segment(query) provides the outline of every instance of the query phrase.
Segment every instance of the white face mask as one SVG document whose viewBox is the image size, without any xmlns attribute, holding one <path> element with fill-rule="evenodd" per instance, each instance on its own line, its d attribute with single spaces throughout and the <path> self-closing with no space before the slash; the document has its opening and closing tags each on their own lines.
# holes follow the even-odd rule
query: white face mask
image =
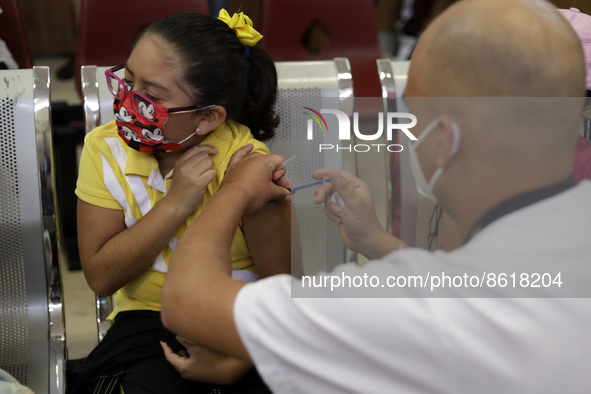
<svg viewBox="0 0 591 394">
<path fill-rule="evenodd" d="M 409 148 L 409 156 L 411 171 L 415 180 L 417 187 L 419 193 L 437 203 L 437 200 L 433 193 L 433 189 L 437 181 L 442 174 L 444 169 L 443 167 L 437 168 L 429 181 L 427 181 L 421 169 L 421 166 L 416 153 L 416 149 L 420 144 L 437 126 L 439 122 L 436 118 L 427 126 L 425 128 L 416 142 L 412 143 Z M 448 161 L 456 154 L 459 147 L 460 139 L 460 132 L 457 123 L 452 121 L 451 123 L 453 134 L 453 143 L 448 157 Z"/>
</svg>

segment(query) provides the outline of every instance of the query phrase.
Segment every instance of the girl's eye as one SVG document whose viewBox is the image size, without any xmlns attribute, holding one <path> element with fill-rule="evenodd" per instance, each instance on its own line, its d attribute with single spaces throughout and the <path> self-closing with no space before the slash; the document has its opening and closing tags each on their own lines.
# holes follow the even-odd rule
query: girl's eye
<svg viewBox="0 0 591 394">
<path fill-rule="evenodd" d="M 124 79 L 121 80 L 125 83 L 125 84 L 129 90 L 132 90 L 133 88 L 133 82 L 129 80 L 124 78 Z"/>
<path fill-rule="evenodd" d="M 155 97 L 147 93 L 146 92 L 146 97 L 153 101 L 157 103 L 160 103 L 161 101 L 161 99 Z"/>
</svg>

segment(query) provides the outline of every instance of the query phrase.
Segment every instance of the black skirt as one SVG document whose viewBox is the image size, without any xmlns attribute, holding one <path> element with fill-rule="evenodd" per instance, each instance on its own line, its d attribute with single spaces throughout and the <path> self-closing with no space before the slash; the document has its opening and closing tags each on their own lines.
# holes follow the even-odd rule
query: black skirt
<svg viewBox="0 0 591 394">
<path fill-rule="evenodd" d="M 239 381 L 230 385 L 215 385 L 185 380 L 180 375 L 165 358 L 160 342 L 165 331 L 158 312 L 141 310 L 120 312 L 104 338 L 85 360 L 76 379 L 73 387 L 68 387 L 68 394 L 119 394 L 121 385 L 125 394 L 167 393 L 216 394 L 266 394 L 270 392 L 254 368 Z"/>
</svg>

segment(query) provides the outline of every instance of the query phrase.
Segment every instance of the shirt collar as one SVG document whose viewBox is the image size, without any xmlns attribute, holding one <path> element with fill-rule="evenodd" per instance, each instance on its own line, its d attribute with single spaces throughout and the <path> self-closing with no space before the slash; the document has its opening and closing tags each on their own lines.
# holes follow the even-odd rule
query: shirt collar
<svg viewBox="0 0 591 394">
<path fill-rule="evenodd" d="M 137 175 L 149 177 L 153 170 L 158 171 L 158 162 L 153 154 L 142 152 L 140 152 L 128 147 L 127 152 L 127 161 L 125 169 L 125 175 Z"/>
<path fill-rule="evenodd" d="M 496 220 L 508 214 L 538 202 L 556 195 L 567 190 L 576 185 L 575 179 L 571 176 L 565 180 L 556 184 L 546 187 L 527 192 L 511 198 L 499 204 L 486 213 L 472 228 L 468 235 L 466 242 L 467 242 L 476 234 L 481 230 Z"/>
</svg>

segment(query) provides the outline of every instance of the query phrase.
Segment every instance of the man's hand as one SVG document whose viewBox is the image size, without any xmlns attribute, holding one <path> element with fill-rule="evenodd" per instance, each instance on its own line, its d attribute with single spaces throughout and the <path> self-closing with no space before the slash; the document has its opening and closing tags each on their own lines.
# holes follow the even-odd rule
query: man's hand
<svg viewBox="0 0 591 394">
<path fill-rule="evenodd" d="M 318 187 L 315 193 L 315 204 L 324 203 L 324 209 L 328 218 L 337 224 L 340 235 L 345 245 L 350 249 L 360 253 L 370 259 L 380 258 L 392 251 L 404 246 L 402 242 L 385 231 L 380 225 L 376 215 L 371 194 L 366 183 L 348 172 L 337 169 L 324 169 L 313 172 L 312 177 L 319 180 L 326 178 L 330 179 L 330 182 L 326 182 Z"/>
<path fill-rule="evenodd" d="M 253 144 L 248 144 L 235 151 L 231 158 L 229 162 L 227 171 L 234 167 L 239 161 L 247 157 L 261 156 L 261 153 L 251 153 L 253 149 Z M 273 173 L 273 180 L 279 185 L 286 188 L 290 188 L 291 184 L 284 178 L 283 178 L 286 172 L 286 168 L 282 166 L 283 161 Z"/>
<path fill-rule="evenodd" d="M 174 353 L 170 347 L 164 342 L 160 342 L 167 360 L 179 373 L 184 379 L 213 384 L 229 384 L 234 383 L 244 376 L 249 370 L 253 368 L 253 365 L 242 360 L 227 356 L 187 342 L 177 337 L 177 340 L 187 348 L 188 355 L 181 355 Z"/>
<path fill-rule="evenodd" d="M 279 168 L 284 160 L 282 156 L 274 154 L 267 155 L 253 154 L 248 154 L 252 147 L 245 146 L 234 153 L 230 161 L 226 175 L 221 185 L 220 190 L 225 189 L 230 189 L 239 192 L 245 205 L 245 213 L 253 212 L 261 208 L 269 201 L 283 201 L 290 200 L 292 194 L 286 189 L 292 186 L 288 182 L 284 177 L 285 173 L 285 168 Z"/>
</svg>

